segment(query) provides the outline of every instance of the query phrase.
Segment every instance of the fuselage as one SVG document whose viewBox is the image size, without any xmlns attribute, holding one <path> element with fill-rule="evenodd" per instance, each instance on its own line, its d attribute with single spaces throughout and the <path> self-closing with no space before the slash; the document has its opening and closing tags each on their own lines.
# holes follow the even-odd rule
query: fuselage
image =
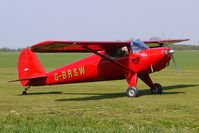
<svg viewBox="0 0 199 133">
<path fill-rule="evenodd" d="M 69 64 L 65 66 L 59 68 L 47 73 L 47 77 L 39 80 L 36 82 L 31 82 L 31 86 L 47 85 L 62 84 L 74 83 L 87 82 L 98 81 L 113 80 L 124 79 L 126 74 L 130 71 L 131 71 L 138 74 L 138 75 L 142 75 L 152 73 L 164 69 L 168 64 L 169 63 L 171 54 L 169 52 L 170 48 L 163 47 L 165 48 L 154 48 L 141 50 L 137 52 L 130 52 L 127 54 L 123 56 L 116 57 L 112 57 L 105 51 L 100 51 L 100 55 L 101 54 L 122 65 L 126 67 L 127 69 L 107 60 L 106 59 L 95 54 L 93 54 L 89 56 Z"/>
</svg>

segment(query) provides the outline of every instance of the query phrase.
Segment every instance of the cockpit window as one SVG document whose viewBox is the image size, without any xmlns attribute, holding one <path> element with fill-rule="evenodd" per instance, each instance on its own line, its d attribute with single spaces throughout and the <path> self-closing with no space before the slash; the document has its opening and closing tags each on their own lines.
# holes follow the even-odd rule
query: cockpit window
<svg viewBox="0 0 199 133">
<path fill-rule="evenodd" d="M 131 48 L 133 52 L 137 52 L 144 49 L 148 49 L 149 48 L 143 41 L 139 40 L 135 40 L 131 42 Z"/>
<path fill-rule="evenodd" d="M 123 46 L 123 47 L 111 49 L 112 50 L 106 52 L 112 57 L 121 57 L 125 56 L 129 54 L 127 46 Z"/>
</svg>

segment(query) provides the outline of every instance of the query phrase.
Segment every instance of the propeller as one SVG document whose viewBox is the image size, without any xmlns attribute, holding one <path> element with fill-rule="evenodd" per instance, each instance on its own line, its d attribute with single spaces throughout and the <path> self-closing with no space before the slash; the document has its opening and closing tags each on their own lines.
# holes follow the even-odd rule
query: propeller
<svg viewBox="0 0 199 133">
<path fill-rule="evenodd" d="M 170 49 L 168 53 L 172 54 L 171 55 L 171 58 L 172 62 L 174 65 L 177 73 L 181 72 L 180 71 L 180 69 L 175 59 L 174 55 L 173 55 L 175 51 L 172 49 Z M 165 47 L 169 47 L 168 42 L 166 42 L 162 45 Z M 166 36 L 163 30 L 162 32 L 163 38 L 166 38 Z"/>
<path fill-rule="evenodd" d="M 171 53 L 171 59 L 175 67 L 177 73 L 178 72 L 179 74 L 180 70 L 180 69 L 176 62 L 175 58 L 173 54 L 174 54 L 174 50 L 172 48 L 171 50 L 169 50 L 170 55 Z"/>
</svg>

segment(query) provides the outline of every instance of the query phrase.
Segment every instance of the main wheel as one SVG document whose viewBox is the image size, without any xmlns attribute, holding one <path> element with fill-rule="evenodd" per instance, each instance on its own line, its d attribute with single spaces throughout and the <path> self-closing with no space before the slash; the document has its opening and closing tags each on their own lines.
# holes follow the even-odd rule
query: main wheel
<svg viewBox="0 0 199 133">
<path fill-rule="evenodd" d="M 162 86 L 160 84 L 156 83 L 154 83 L 154 87 L 152 88 L 151 89 L 151 93 L 154 94 L 162 94 Z"/>
<path fill-rule="evenodd" d="M 126 91 L 126 93 L 129 98 L 136 97 L 138 96 L 138 89 L 135 87 L 128 87 Z"/>
</svg>

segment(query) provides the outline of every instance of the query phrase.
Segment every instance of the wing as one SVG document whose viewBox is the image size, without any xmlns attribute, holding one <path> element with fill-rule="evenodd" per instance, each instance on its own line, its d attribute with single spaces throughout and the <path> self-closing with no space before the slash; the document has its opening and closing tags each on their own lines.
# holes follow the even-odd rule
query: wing
<svg viewBox="0 0 199 133">
<path fill-rule="evenodd" d="M 133 71 L 128 68 L 128 67 L 124 65 L 119 62 L 112 59 L 110 57 L 100 53 L 100 52 L 97 51 L 101 51 L 110 49 L 119 48 L 125 46 L 129 46 L 131 43 L 131 41 L 127 42 L 90 42 L 72 41 L 44 41 L 46 42 L 42 42 L 31 47 L 31 49 L 33 52 L 48 53 L 65 52 L 91 52 L 111 62 L 119 67 L 125 69 L 123 70 Z"/>
<path fill-rule="evenodd" d="M 93 51 L 100 51 L 109 49 L 116 48 L 124 46 L 130 45 L 131 42 L 130 41 L 128 42 L 92 42 L 74 41 L 45 41 L 32 46 L 31 49 L 34 52 L 46 53 L 57 52 L 89 52 L 88 49 L 91 49 Z"/>
<path fill-rule="evenodd" d="M 170 45 L 176 43 L 187 41 L 190 39 L 177 39 L 175 40 L 153 40 L 145 41 L 143 42 L 151 48 L 154 47 L 161 47 L 165 45 Z"/>
<path fill-rule="evenodd" d="M 116 48 L 127 46 L 131 45 L 131 41 L 117 42 L 118 41 L 112 42 L 96 42 L 78 41 L 45 41 L 32 46 L 31 49 L 34 52 L 47 53 L 64 52 L 90 52 L 90 50 L 95 51 L 99 51 Z M 144 43 L 148 45 L 150 48 L 155 47 L 161 47 L 165 44 L 167 45 L 176 43 L 190 40 L 188 39 L 181 39 L 177 40 L 156 40 L 144 41 Z"/>
</svg>

